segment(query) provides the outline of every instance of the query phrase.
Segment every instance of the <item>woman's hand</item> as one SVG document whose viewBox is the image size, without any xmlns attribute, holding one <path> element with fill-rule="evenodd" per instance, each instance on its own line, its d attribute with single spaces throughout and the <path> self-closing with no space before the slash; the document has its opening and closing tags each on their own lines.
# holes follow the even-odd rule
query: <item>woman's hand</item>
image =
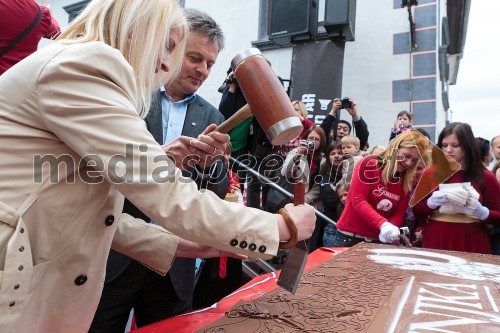
<svg viewBox="0 0 500 333">
<path fill-rule="evenodd" d="M 315 210 L 312 206 L 306 205 L 301 205 L 295 206 L 292 204 L 287 204 L 285 208 L 296 226 L 298 231 L 298 241 L 302 240 L 307 239 L 311 236 L 313 231 L 314 231 L 316 219 Z M 276 214 L 278 220 L 278 224 L 280 239 L 280 241 L 288 241 L 291 237 L 290 232 L 286 223 L 283 218 L 280 214 Z"/>
<path fill-rule="evenodd" d="M 383 243 L 399 243 L 400 237 L 400 229 L 394 225 L 389 222 L 384 222 L 381 227 L 380 229 L 379 240 Z"/>
<path fill-rule="evenodd" d="M 488 218 L 489 214 L 489 209 L 478 202 L 476 208 L 474 209 L 463 206 L 454 205 L 454 208 L 456 208 L 456 212 L 464 214 L 475 217 L 482 221 Z"/>
<path fill-rule="evenodd" d="M 449 202 L 449 200 L 446 193 L 442 191 L 434 191 L 427 201 L 427 206 L 432 209 L 435 209 L 444 204 Z"/>
</svg>

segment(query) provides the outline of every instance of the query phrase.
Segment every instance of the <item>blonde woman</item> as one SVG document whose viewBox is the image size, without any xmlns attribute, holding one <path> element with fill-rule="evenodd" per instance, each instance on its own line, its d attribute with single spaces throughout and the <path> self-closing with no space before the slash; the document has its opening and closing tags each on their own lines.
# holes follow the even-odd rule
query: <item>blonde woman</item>
<svg viewBox="0 0 500 333">
<path fill-rule="evenodd" d="M 173 78 L 180 68 L 185 47 L 187 28 L 182 10 L 175 0 L 94 0 L 53 44 L 43 48 L 14 66 L 0 77 L 0 241 L 0 332 L 87 332 L 98 303 L 103 284 L 107 256 L 111 246 L 163 275 L 167 272 L 175 255 L 186 243 L 159 226 L 184 238 L 220 249 L 269 259 L 277 253 L 281 239 L 288 246 L 311 235 L 315 221 L 313 208 L 304 206 L 287 206 L 291 219 L 220 200 L 212 192 L 199 193 L 194 182 L 186 182 L 178 168 L 194 162 L 190 158 L 172 161 L 148 132 L 142 117 L 147 113 L 153 91 Z M 222 153 L 230 137 L 213 131 L 213 125 L 196 139 L 188 138 L 179 141 L 178 149 L 185 155 L 194 154 L 203 159 Z M 161 226 L 150 225 L 121 214 L 124 196 Z M 289 228 L 295 220 L 297 231 Z"/>
<path fill-rule="evenodd" d="M 411 130 L 399 135 L 391 141 L 386 150 L 378 156 L 370 155 L 363 158 L 355 167 L 345 208 L 337 223 L 337 232 L 332 246 L 352 246 L 363 241 L 390 243 L 398 242 L 400 233 L 398 228 L 402 226 L 409 199 L 413 178 L 417 167 L 417 163 L 423 155 L 427 147 L 427 139 L 416 131 Z"/>
</svg>

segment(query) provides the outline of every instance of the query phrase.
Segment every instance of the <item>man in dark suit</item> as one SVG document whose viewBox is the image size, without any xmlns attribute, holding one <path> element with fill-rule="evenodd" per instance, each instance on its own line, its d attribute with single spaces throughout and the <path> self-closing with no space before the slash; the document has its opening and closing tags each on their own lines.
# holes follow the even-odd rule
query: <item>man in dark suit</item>
<svg viewBox="0 0 500 333">
<path fill-rule="evenodd" d="M 154 98 L 149 114 L 145 120 L 149 130 L 157 141 L 164 146 L 165 151 L 176 159 L 184 158 L 175 151 L 181 137 L 197 137 L 211 124 L 220 124 L 224 119 L 221 113 L 204 99 L 195 94 L 209 74 L 219 52 L 224 46 L 224 38 L 222 30 L 214 20 L 205 13 L 192 9 L 186 9 L 186 15 L 190 30 L 181 73 L 173 82 L 162 88 Z M 116 251 L 111 251 L 108 260 L 105 284 L 102 296 L 91 327 L 90 332 L 124 332 L 130 310 L 134 308 L 137 325 L 141 327 L 191 310 L 194 285 L 195 259 L 187 258 L 177 258 L 166 276 L 162 276 Z M 219 197 L 224 198 L 229 186 L 227 167 L 220 158 L 202 161 L 184 171 L 184 175 L 196 181 L 199 189 L 206 189 L 215 192 Z M 124 207 L 124 212 L 148 221 L 150 220 L 126 199 Z"/>
</svg>

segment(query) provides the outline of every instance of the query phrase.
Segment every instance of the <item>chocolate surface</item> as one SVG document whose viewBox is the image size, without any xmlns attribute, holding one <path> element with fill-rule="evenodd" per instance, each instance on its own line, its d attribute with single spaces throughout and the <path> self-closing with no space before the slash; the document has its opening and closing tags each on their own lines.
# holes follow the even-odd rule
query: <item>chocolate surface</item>
<svg viewBox="0 0 500 333">
<path fill-rule="evenodd" d="M 222 318 L 197 332 L 353 332 L 498 332 L 500 328 L 500 258 L 494 256 L 457 252 L 407 248 L 362 243 L 305 273 L 295 296 L 279 288 L 253 301 L 238 303 Z"/>
</svg>

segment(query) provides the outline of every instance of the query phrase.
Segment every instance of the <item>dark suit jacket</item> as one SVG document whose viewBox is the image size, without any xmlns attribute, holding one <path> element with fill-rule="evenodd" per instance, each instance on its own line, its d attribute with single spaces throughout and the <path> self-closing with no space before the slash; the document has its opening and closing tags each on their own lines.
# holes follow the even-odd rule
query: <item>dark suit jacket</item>
<svg viewBox="0 0 500 333">
<path fill-rule="evenodd" d="M 193 137 L 197 137 L 209 125 L 214 123 L 219 124 L 223 122 L 224 118 L 218 110 L 201 97 L 197 95 L 194 101 L 188 106 L 184 124 L 182 131 L 182 135 Z M 176 258 L 168 273 L 174 287 L 179 298 L 185 300 L 189 299 L 192 295 L 194 287 L 194 273 L 195 259 L 187 258 Z M 229 186 L 228 171 L 225 164 L 220 161 L 216 163 L 216 171 L 211 178 L 202 181 L 194 168 L 184 171 L 183 174 L 195 180 L 199 188 L 211 190 L 221 198 L 225 197 Z M 149 112 L 145 120 L 148 128 L 157 142 L 163 144 L 162 114 L 160 94 L 156 94 Z M 107 263 L 106 278 L 105 282 L 110 282 L 120 275 L 130 263 L 132 259 L 118 252 L 111 250 Z M 151 220 L 127 200 L 125 200 L 123 212 L 142 219 L 148 222 Z"/>
</svg>

